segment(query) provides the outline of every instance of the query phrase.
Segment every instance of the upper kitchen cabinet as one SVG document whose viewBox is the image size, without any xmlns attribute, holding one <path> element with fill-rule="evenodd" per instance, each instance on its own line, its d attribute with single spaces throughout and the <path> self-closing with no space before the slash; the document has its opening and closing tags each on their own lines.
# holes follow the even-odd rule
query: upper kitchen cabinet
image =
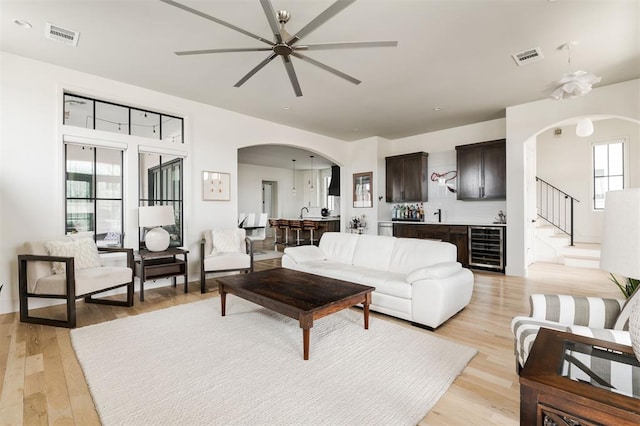
<svg viewBox="0 0 640 426">
<path fill-rule="evenodd" d="M 421 202 L 428 201 L 427 194 L 427 162 L 428 154 L 423 152 L 386 157 L 386 202 Z"/>
<path fill-rule="evenodd" d="M 506 146 L 505 139 L 474 144 L 456 146 L 457 160 L 458 184 L 457 199 L 462 200 L 506 200 Z"/>
</svg>

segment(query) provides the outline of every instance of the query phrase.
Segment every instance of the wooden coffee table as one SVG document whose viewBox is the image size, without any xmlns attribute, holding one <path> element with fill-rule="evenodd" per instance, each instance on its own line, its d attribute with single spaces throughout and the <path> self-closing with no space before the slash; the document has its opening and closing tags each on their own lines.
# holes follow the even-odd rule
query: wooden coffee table
<svg viewBox="0 0 640 426">
<path fill-rule="evenodd" d="M 288 317 L 299 320 L 300 326 L 303 330 L 303 354 L 304 360 L 309 360 L 309 339 L 314 320 L 361 303 L 364 309 L 364 328 L 368 330 L 369 308 L 373 287 L 305 273 L 283 268 L 218 278 L 222 316 L 226 316 L 226 294 L 230 293 Z"/>
</svg>

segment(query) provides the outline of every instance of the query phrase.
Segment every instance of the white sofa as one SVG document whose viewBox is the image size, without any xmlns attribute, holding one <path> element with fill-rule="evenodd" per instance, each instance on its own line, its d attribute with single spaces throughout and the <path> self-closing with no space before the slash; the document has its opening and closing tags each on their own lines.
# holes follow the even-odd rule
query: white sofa
<svg viewBox="0 0 640 426">
<path fill-rule="evenodd" d="M 430 240 L 331 232 L 322 234 L 318 247 L 312 245 L 286 248 L 282 260 L 282 267 L 376 287 L 372 295 L 372 302 L 370 309 L 434 329 L 461 310 L 470 302 L 474 281 L 473 273 L 456 262 L 457 250 L 453 244 Z"/>
</svg>

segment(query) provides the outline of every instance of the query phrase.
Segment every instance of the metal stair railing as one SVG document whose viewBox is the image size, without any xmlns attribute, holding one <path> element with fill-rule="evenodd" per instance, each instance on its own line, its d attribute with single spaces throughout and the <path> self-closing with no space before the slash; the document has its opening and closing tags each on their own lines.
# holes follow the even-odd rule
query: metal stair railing
<svg viewBox="0 0 640 426">
<path fill-rule="evenodd" d="M 574 246 L 574 202 L 580 201 L 561 190 L 536 176 L 536 201 L 537 215 L 570 237 L 570 246 Z"/>
</svg>

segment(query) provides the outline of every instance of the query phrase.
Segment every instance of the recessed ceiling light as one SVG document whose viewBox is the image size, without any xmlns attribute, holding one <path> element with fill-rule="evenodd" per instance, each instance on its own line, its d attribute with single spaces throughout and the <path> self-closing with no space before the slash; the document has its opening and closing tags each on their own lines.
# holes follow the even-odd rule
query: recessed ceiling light
<svg viewBox="0 0 640 426">
<path fill-rule="evenodd" d="M 442 107 L 435 107 L 434 106 L 433 111 L 441 111 L 442 109 Z"/>
<path fill-rule="evenodd" d="M 28 22 L 24 20 L 19 19 L 15 19 L 13 23 L 20 27 L 26 29 L 31 29 L 32 27 L 32 25 Z"/>
<path fill-rule="evenodd" d="M 282 108 L 282 109 L 287 110 L 291 109 L 290 108 L 290 106 L 286 105 L 285 104 Z"/>
</svg>

